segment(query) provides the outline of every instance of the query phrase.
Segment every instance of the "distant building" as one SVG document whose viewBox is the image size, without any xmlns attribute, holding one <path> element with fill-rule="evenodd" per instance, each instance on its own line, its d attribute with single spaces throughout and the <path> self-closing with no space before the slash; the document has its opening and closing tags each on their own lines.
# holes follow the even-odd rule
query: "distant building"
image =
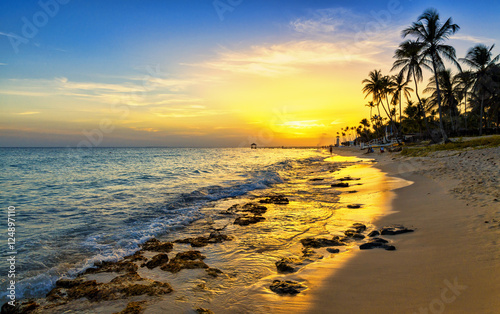
<svg viewBox="0 0 500 314">
<path fill-rule="evenodd" d="M 252 143 L 251 145 L 251 149 L 257 149 L 257 144 L 256 143 Z"/>
</svg>

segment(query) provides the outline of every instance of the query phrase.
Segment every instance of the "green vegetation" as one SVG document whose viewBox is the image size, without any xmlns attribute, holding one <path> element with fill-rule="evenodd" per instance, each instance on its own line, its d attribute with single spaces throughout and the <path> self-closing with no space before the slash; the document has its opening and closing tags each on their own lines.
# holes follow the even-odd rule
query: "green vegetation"
<svg viewBox="0 0 500 314">
<path fill-rule="evenodd" d="M 400 155 L 413 157 L 422 156 L 426 156 L 430 153 L 438 151 L 453 150 L 459 150 L 472 148 L 477 149 L 481 148 L 498 147 L 500 146 L 500 136 L 488 136 L 464 141 L 460 140 L 447 143 L 443 144 L 430 145 L 426 146 L 419 146 L 405 147 Z"/>
<path fill-rule="evenodd" d="M 359 126 L 342 129 L 342 136 L 348 135 L 348 139 L 352 139 L 352 132 L 360 140 L 366 142 L 385 135 L 386 130 L 391 130 L 396 134 L 421 134 L 437 143 L 441 141 L 447 143 L 449 135 L 455 136 L 469 133 L 473 130 L 481 136 L 486 128 L 490 132 L 500 127 L 500 66 L 498 62 L 500 55 L 494 55 L 492 51 L 495 45 L 489 46 L 478 44 L 468 50 L 464 58 L 457 58 L 455 48 L 446 44 L 449 38 L 461 28 L 449 18 L 443 22 L 435 9 L 427 9 L 420 17 L 402 32 L 404 40 L 395 51 L 394 62 L 391 71 L 398 71 L 393 75 L 384 75 L 381 70 L 370 71 L 368 78 L 364 79 L 362 91 L 372 100 L 366 106 L 370 108 L 370 117 L 362 120 Z M 430 76 L 427 86 L 419 93 L 424 71 L 428 72 Z M 416 100 L 411 99 L 412 94 L 416 96 Z M 402 104 L 406 99 L 406 105 Z"/>
</svg>

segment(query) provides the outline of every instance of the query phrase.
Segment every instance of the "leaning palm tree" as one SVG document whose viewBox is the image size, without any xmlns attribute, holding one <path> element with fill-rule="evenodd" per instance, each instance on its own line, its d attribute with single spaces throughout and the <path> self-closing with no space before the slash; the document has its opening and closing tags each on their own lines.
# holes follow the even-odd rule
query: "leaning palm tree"
<svg viewBox="0 0 500 314">
<path fill-rule="evenodd" d="M 449 141 L 443 125 L 441 102 L 441 92 L 439 88 L 439 81 L 437 76 L 439 71 L 444 69 L 443 57 L 454 63 L 460 68 L 456 59 L 456 50 L 451 46 L 444 44 L 445 40 L 459 30 L 459 26 L 453 23 L 449 17 L 443 25 L 440 21 L 439 13 L 434 9 L 427 9 L 411 26 L 403 30 L 403 37 L 411 36 L 415 36 L 417 40 L 423 44 L 421 55 L 424 61 L 431 64 L 436 84 L 437 101 L 439 112 L 439 121 L 440 129 L 444 142 Z"/>
<path fill-rule="evenodd" d="M 495 46 L 488 47 L 482 44 L 478 44 L 469 50 L 465 58 L 461 58 L 460 61 L 470 66 L 474 70 L 476 82 L 475 83 L 474 90 L 481 94 L 480 118 L 479 129 L 479 135 L 482 135 L 483 124 L 484 106 L 484 100 L 486 92 L 486 82 L 488 78 L 487 72 L 494 66 L 499 59 L 500 55 L 495 56 L 497 57 L 492 57 L 492 50 Z"/>
<path fill-rule="evenodd" d="M 406 73 L 406 81 L 413 79 L 415 86 L 415 91 L 418 101 L 419 112 L 422 116 L 428 136 L 431 136 L 429 125 L 425 113 L 418 91 L 418 82 L 422 81 L 423 77 L 422 71 L 422 67 L 428 67 L 423 61 L 420 55 L 423 45 L 422 43 L 412 40 L 407 40 L 399 45 L 399 48 L 395 52 L 394 58 L 396 58 L 396 60 L 393 64 L 391 71 L 400 69 L 400 74 L 405 75 Z"/>
<path fill-rule="evenodd" d="M 399 104 L 399 122 L 401 125 L 402 113 L 402 97 L 404 96 L 407 102 L 410 98 L 410 92 L 413 92 L 413 89 L 408 86 L 411 81 L 409 80 L 405 80 L 405 76 L 404 73 L 400 72 L 399 74 L 394 76 L 393 79 L 394 84 L 393 103 L 394 105 Z"/>
</svg>

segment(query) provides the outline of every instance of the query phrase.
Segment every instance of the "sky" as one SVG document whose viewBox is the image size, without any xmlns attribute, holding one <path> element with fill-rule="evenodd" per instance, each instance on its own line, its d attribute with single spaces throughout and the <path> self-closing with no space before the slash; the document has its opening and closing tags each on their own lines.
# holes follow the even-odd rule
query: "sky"
<svg viewBox="0 0 500 314">
<path fill-rule="evenodd" d="M 369 117 L 368 99 L 361 91 L 362 81 L 372 69 L 381 69 L 384 74 L 391 74 L 394 51 L 402 40 L 400 31 L 410 25 L 426 8 L 436 8 L 444 21 L 450 16 L 461 28 L 448 42 L 456 48 L 458 57 L 464 57 L 468 49 L 478 43 L 489 45 L 500 42 L 500 1 L 442 1 L 386 0 L 381 1 L 323 0 L 296 1 L 290 0 L 162 0 L 136 1 L 52 0 L 24 1 L 1 1 L 0 7 L 0 147 L 133 147 L 137 146 L 200 147 L 248 147 L 254 142 L 261 146 L 311 146 L 331 144 L 340 128 L 358 125 L 360 120 Z"/>
</svg>

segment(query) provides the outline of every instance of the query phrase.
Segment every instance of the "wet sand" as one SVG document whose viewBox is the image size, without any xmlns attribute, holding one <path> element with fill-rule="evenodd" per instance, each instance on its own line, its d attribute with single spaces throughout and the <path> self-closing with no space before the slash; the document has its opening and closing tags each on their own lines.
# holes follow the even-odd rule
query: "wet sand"
<svg viewBox="0 0 500 314">
<path fill-rule="evenodd" d="M 308 313 L 496 313 L 500 305 L 500 205 L 498 201 L 499 148 L 466 151 L 469 158 L 465 159 L 463 152 L 445 152 L 421 158 L 404 158 L 391 154 L 369 154 L 379 161 L 376 166 L 389 174 L 413 181 L 413 185 L 396 190 L 396 197 L 392 203 L 393 213 L 375 222 L 379 227 L 392 224 L 401 224 L 415 228 L 416 232 L 393 236 L 396 251 L 370 250 L 359 252 L 340 269 L 324 268 L 321 288 L 310 292 L 301 302 L 311 304 L 302 311 Z M 340 149 L 335 153 L 351 155 L 361 155 L 358 149 Z M 286 312 L 289 308 L 284 307 L 277 312 Z"/>
</svg>

